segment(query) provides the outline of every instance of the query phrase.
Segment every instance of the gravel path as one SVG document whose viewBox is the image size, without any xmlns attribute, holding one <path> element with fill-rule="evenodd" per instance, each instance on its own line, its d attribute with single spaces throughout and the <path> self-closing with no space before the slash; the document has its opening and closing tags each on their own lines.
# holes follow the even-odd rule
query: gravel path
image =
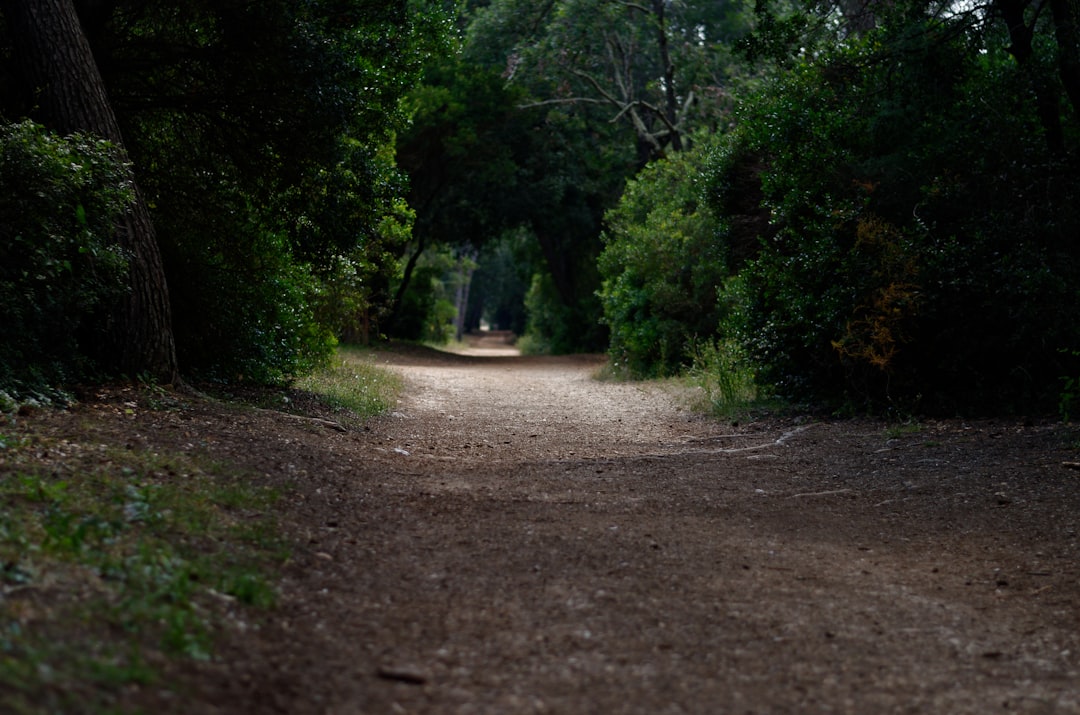
<svg viewBox="0 0 1080 715">
<path fill-rule="evenodd" d="M 262 435 L 261 459 L 287 472 L 294 483 L 288 521 L 306 545 L 287 572 L 282 609 L 273 622 L 239 646 L 215 693 L 222 712 L 355 713 L 950 713 L 1080 713 L 1080 614 L 1078 518 L 1080 476 L 1062 464 L 1074 458 L 1066 428 L 1050 423 L 936 421 L 898 435 L 874 421 L 769 420 L 731 427 L 686 412 L 674 394 L 657 386 L 597 381 L 598 359 L 455 356 L 417 351 L 380 353 L 378 359 L 406 376 L 408 393 L 396 411 L 359 434 L 275 423 L 276 436 Z"/>
</svg>

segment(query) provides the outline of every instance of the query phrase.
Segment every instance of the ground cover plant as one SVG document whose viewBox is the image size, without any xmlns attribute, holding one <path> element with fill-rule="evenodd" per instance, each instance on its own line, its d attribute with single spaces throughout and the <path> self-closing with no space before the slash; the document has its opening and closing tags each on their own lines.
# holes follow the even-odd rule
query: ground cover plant
<svg viewBox="0 0 1080 715">
<path fill-rule="evenodd" d="M 208 442 L 189 431 L 166 450 L 144 444 L 137 425 L 148 420 L 157 425 L 186 425 L 203 404 L 228 413 L 266 412 L 269 408 L 205 397 L 185 397 L 146 385 L 98 388 L 68 410 L 23 406 L 3 415 L 0 430 L 0 687 L 5 712 L 29 714 L 60 712 L 140 712 L 139 690 L 167 691 L 182 699 L 187 682 L 173 675 L 178 662 L 205 662 L 215 657 L 218 641 L 268 617 L 275 607 L 281 566 L 289 560 L 293 543 L 280 533 L 274 511 L 287 485 L 269 483 L 262 474 L 211 454 Z M 391 406 L 401 382 L 389 372 L 372 367 L 359 350 L 341 349 L 333 365 L 307 378 L 302 388 L 263 390 L 260 402 L 281 411 L 310 411 L 313 404 L 323 405 L 327 424 L 358 424 Z"/>
<path fill-rule="evenodd" d="M 111 712 L 118 693 L 133 685 L 173 686 L 158 679 L 163 658 L 208 659 L 213 651 L 216 630 L 231 627 L 251 610 L 271 607 L 276 597 L 270 570 L 288 556 L 284 543 L 275 534 L 271 510 L 278 492 L 253 482 L 228 464 L 216 463 L 194 450 L 157 453 L 114 443 L 109 435 L 17 430 L 11 417 L 0 433 L 0 622 L 0 680 L 10 712 Z M 147 409 L 146 400 L 124 388 L 108 408 L 130 415 Z"/>
<path fill-rule="evenodd" d="M 296 381 L 295 388 L 316 395 L 329 407 L 340 413 L 346 421 L 355 424 L 388 411 L 395 403 L 396 397 L 402 388 L 402 382 L 399 376 L 372 364 L 370 360 L 371 350 L 344 345 L 338 349 L 335 357 L 327 367 Z"/>
</svg>

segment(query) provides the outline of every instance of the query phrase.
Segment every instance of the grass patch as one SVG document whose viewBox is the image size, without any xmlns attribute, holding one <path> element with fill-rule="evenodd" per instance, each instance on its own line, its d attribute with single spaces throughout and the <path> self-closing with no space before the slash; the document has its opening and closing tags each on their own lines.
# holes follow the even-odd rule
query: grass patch
<svg viewBox="0 0 1080 715">
<path fill-rule="evenodd" d="M 91 429 L 80 430 L 78 439 L 36 433 L 32 427 L 0 427 L 0 684 L 5 712 L 33 715 L 60 712 L 101 713 L 139 712 L 132 700 L 144 685 L 166 691 L 180 686 L 164 675 L 173 659 L 210 659 L 216 635 L 252 609 L 270 608 L 276 600 L 272 571 L 288 557 L 269 511 L 278 497 L 276 491 L 255 485 L 227 466 L 187 452 L 164 454 L 114 448 L 96 442 Z"/>
<path fill-rule="evenodd" d="M 395 405 L 402 388 L 402 378 L 391 371 L 372 364 L 369 350 L 342 345 L 329 366 L 297 381 L 295 388 L 317 394 L 331 407 L 353 413 L 361 421 L 385 413 Z"/>
<path fill-rule="evenodd" d="M 753 370 L 735 343 L 731 341 L 700 341 L 691 346 L 692 363 L 685 374 L 687 384 L 698 391 L 695 408 L 719 418 L 729 419 L 744 416 L 754 410 L 768 406 L 756 382 Z"/>
<path fill-rule="evenodd" d="M 625 369 L 621 368 L 609 358 L 594 370 L 591 375 L 592 379 L 602 382 L 624 382 L 632 379 Z"/>
<path fill-rule="evenodd" d="M 896 439 L 920 434 L 924 430 L 924 426 L 916 419 L 910 418 L 902 421 L 890 424 L 885 429 L 885 435 L 886 439 Z"/>
</svg>

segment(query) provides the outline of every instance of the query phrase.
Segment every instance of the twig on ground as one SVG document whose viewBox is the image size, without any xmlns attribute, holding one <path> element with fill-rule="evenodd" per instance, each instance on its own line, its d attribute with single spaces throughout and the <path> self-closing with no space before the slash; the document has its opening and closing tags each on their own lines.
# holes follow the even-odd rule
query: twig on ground
<svg viewBox="0 0 1080 715">
<path fill-rule="evenodd" d="M 258 411 L 275 415 L 287 417 L 321 426 L 330 428 L 343 433 L 348 432 L 347 428 L 337 422 L 323 418 L 301 415 L 270 409 L 254 407 Z"/>
<path fill-rule="evenodd" d="M 791 495 L 789 498 L 815 497 L 824 496 L 829 496 L 843 494 L 852 492 L 854 490 L 847 488 L 843 488 L 841 489 L 830 490 L 815 492 L 808 492 Z"/>
</svg>

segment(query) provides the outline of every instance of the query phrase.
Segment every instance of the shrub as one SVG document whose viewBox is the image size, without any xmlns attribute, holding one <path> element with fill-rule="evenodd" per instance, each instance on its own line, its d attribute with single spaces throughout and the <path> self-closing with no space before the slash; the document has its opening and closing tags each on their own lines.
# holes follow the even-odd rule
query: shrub
<svg viewBox="0 0 1080 715">
<path fill-rule="evenodd" d="M 700 200 L 701 190 L 698 179 L 707 151 L 700 149 L 653 162 L 628 184 L 617 206 L 606 214 L 605 247 L 598 261 L 603 283 L 599 293 L 604 311 L 604 320 L 611 330 L 609 353 L 614 363 L 640 378 L 673 374 L 690 363 L 691 347 L 696 338 L 711 339 L 716 333 L 719 316 L 716 298 L 717 288 L 727 273 L 723 246 L 716 240 L 714 219 Z"/>
<path fill-rule="evenodd" d="M 568 354 L 578 352 L 601 351 L 607 337 L 597 318 L 600 311 L 598 299 L 594 296 L 581 298 L 569 305 L 565 302 L 556 287 L 554 279 L 549 272 L 541 270 L 534 274 L 528 291 L 525 296 L 525 307 L 527 318 L 525 334 L 516 346 L 525 354 Z"/>
<path fill-rule="evenodd" d="M 1057 376 L 1072 373 L 1060 348 L 1080 343 L 1080 305 L 1075 288 L 1080 278 L 1080 255 L 1074 239 L 1080 232 L 1080 189 L 1074 172 L 1050 150 L 1031 102 L 1009 99 L 1025 97 L 1025 82 L 1001 50 L 977 51 L 963 35 L 928 26 L 919 32 L 895 33 L 887 27 L 783 74 L 745 106 L 739 134 L 731 139 L 733 153 L 763 158 L 759 187 L 772 220 L 768 231 L 757 230 L 761 248 L 742 271 L 745 300 L 734 329 L 763 378 L 787 398 L 864 409 L 894 408 L 948 413 L 1054 409 L 1059 392 Z M 715 159 L 709 187 L 719 206 L 735 183 L 734 162 Z M 1002 111 L 987 113 L 988 96 L 1002 98 Z M 882 47 L 904 61 L 880 62 Z"/>
<path fill-rule="evenodd" d="M 124 292 L 127 260 L 114 238 L 115 227 L 133 198 L 130 172 L 109 143 L 81 135 L 58 137 L 31 121 L 0 126 L 0 301 L 5 317 L 0 323 L 0 388 L 19 395 L 38 391 L 94 373 L 97 367 L 92 356 L 104 332 L 109 305 Z"/>
<path fill-rule="evenodd" d="M 163 224 L 171 240 L 165 245 L 169 283 L 174 305 L 174 328 L 182 371 L 199 379 L 228 382 L 243 381 L 261 384 L 282 384 L 327 362 L 336 341 L 328 327 L 316 321 L 315 308 L 320 285 L 305 265 L 295 263 L 285 237 L 271 228 L 241 219 L 228 235 L 228 243 L 221 237 L 207 242 L 205 230 L 194 221 L 187 227 L 168 221 Z"/>
</svg>

